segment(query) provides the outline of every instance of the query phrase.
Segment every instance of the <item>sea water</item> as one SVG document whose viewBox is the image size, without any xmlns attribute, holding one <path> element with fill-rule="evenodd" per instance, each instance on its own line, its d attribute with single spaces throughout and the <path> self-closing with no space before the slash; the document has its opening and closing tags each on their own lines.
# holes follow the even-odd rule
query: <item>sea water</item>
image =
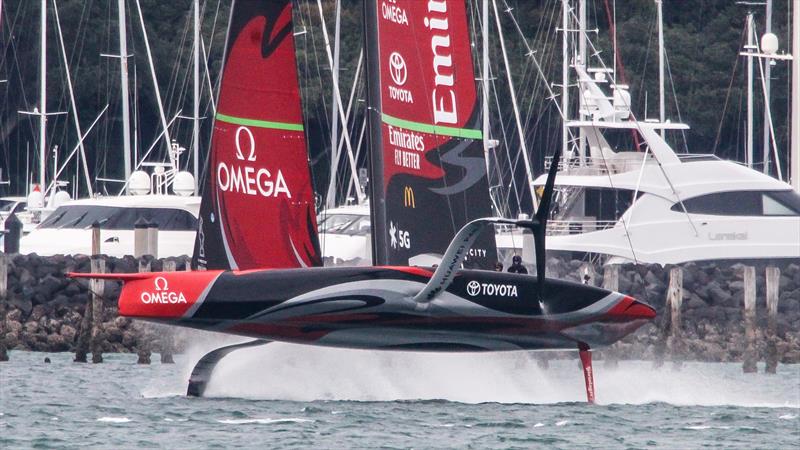
<svg viewBox="0 0 800 450">
<path fill-rule="evenodd" d="M 739 363 L 686 363 L 676 371 L 670 362 L 657 369 L 648 361 L 620 361 L 618 368 L 607 368 L 600 360 L 594 364 L 598 405 L 585 405 L 585 390 L 577 360 L 551 360 L 549 369 L 542 369 L 529 353 L 477 354 L 460 355 L 336 350 L 283 344 L 271 344 L 232 353 L 217 367 L 204 399 L 183 396 L 192 365 L 206 349 L 201 346 L 176 357 L 176 364 L 137 365 L 135 354 L 107 354 L 103 364 L 75 364 L 71 354 L 11 352 L 11 362 L 0 363 L 0 448 L 145 447 L 190 448 L 638 448 L 800 448 L 800 365 L 779 366 L 777 375 L 743 374 Z"/>
</svg>

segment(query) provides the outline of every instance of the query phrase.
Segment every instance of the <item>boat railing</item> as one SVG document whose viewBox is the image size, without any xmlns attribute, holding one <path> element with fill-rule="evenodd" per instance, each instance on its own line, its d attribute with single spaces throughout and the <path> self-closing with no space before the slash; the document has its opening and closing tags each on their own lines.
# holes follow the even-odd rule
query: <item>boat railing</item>
<svg viewBox="0 0 800 450">
<path fill-rule="evenodd" d="M 570 172 L 577 175 L 601 175 L 619 172 L 619 161 L 612 161 L 604 158 L 586 157 L 582 161 L 578 158 L 563 159 L 559 161 L 558 172 Z M 544 162 L 544 171 L 549 170 L 552 164 L 552 157 L 546 156 Z"/>
<path fill-rule="evenodd" d="M 675 154 L 681 162 L 709 161 L 717 161 L 721 159 L 713 154 Z"/>
<path fill-rule="evenodd" d="M 602 220 L 582 219 L 580 220 L 549 220 L 547 223 L 547 227 L 548 235 L 571 235 L 603 230 L 614 227 L 617 222 L 612 220 Z"/>
</svg>

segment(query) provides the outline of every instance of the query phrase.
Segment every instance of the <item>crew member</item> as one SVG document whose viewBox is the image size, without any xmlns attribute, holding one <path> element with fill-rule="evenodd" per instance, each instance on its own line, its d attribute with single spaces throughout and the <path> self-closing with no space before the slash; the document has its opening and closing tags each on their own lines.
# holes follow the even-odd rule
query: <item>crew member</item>
<svg viewBox="0 0 800 450">
<path fill-rule="evenodd" d="M 522 264 L 522 259 L 520 255 L 515 255 L 512 259 L 512 265 L 506 270 L 510 273 L 527 274 L 528 272 L 526 268 Z"/>
<path fill-rule="evenodd" d="M 494 271 L 498 272 L 502 272 L 504 267 L 502 263 L 498 261 L 499 262 L 496 262 L 494 269 Z"/>
</svg>

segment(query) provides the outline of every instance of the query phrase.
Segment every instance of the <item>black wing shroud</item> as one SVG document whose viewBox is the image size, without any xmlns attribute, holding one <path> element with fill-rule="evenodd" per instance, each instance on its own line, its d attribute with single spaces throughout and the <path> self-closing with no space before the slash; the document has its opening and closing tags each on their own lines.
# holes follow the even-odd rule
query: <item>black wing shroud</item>
<svg viewBox="0 0 800 450">
<path fill-rule="evenodd" d="M 386 112 L 382 100 L 383 91 L 392 81 L 382 79 L 381 71 L 392 48 L 381 49 L 381 39 L 392 41 L 379 31 L 379 21 L 387 22 L 381 14 L 378 0 L 364 1 L 364 36 L 369 130 L 367 135 L 370 152 L 370 184 L 373 250 L 373 263 L 377 265 L 409 265 L 411 257 L 428 254 L 441 256 L 454 236 L 462 226 L 474 219 L 493 215 L 491 204 L 483 145 L 480 139 L 453 137 L 437 146 L 432 144 L 421 157 L 425 160 L 422 165 L 432 165 L 444 172 L 442 177 L 418 176 L 396 168 L 386 158 L 393 146 L 385 139 L 382 114 Z M 488 230 L 475 241 L 475 249 L 465 261 L 465 267 L 491 269 L 498 259 L 494 234 Z M 480 96 L 462 112 L 467 118 L 464 128 L 480 129 Z M 422 25 L 423 15 L 417 12 L 409 19 Z M 461 83 L 475 83 L 474 69 L 468 79 L 457 81 Z M 449 23 L 467 21 L 466 17 L 452 16 Z M 433 142 L 442 137 L 427 133 L 426 142 Z M 469 42 L 459 42 L 460 49 L 470 52 Z M 427 94 L 417 93 L 418 102 L 422 103 Z M 425 3 L 405 4 L 416 8 Z M 433 118 L 413 118 L 424 122 Z M 434 84 L 431 79 L 426 81 L 427 85 Z M 419 41 L 418 46 L 430 45 Z M 454 48 L 456 36 L 452 36 Z"/>
</svg>

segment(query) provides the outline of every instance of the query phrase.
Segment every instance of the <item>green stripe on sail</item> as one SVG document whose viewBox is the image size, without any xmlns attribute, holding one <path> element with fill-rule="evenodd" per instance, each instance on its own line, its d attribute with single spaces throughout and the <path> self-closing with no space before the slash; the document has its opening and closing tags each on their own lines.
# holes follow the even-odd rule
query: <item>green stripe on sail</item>
<svg viewBox="0 0 800 450">
<path fill-rule="evenodd" d="M 216 119 L 225 122 L 237 125 L 258 127 L 291 131 L 303 131 L 305 127 L 301 124 L 277 122 L 243 118 L 226 115 L 221 113 L 216 113 Z"/>
<path fill-rule="evenodd" d="M 472 139 L 482 139 L 482 133 L 480 130 L 433 125 L 405 120 L 393 117 L 386 114 L 382 114 L 382 121 L 387 124 L 418 132 L 422 132 L 430 134 Z"/>
</svg>

